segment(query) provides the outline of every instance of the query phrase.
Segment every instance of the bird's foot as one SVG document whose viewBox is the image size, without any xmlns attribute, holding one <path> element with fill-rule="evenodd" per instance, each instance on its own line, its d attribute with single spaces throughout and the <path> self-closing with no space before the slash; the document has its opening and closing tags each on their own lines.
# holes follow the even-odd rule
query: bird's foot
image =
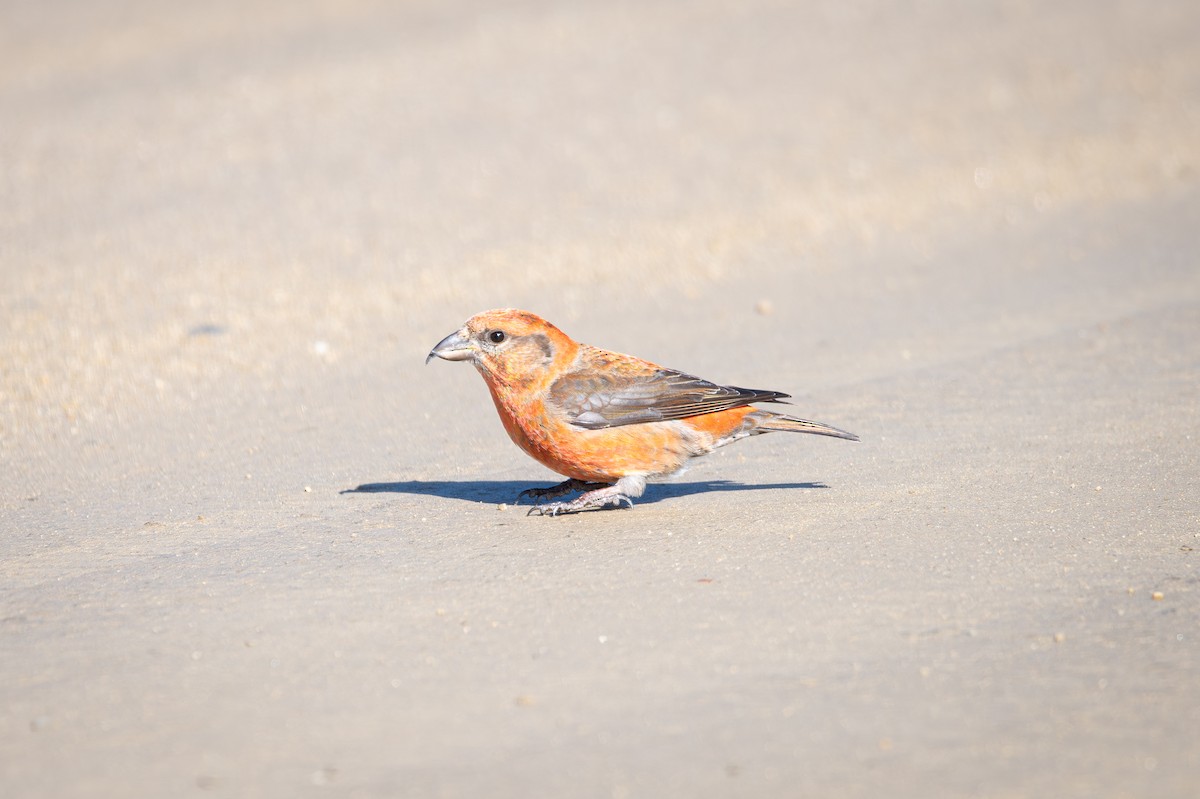
<svg viewBox="0 0 1200 799">
<path fill-rule="evenodd" d="M 574 479 L 569 479 L 559 484 L 545 488 L 535 488 L 522 491 L 517 497 L 513 504 L 520 504 L 521 499 L 528 496 L 534 501 L 535 505 L 540 505 L 543 500 L 551 500 L 576 491 L 586 491 L 606 487 L 607 483 L 597 483 Z"/>
<path fill-rule="evenodd" d="M 603 486 L 589 491 L 572 500 L 545 504 L 540 504 L 530 509 L 527 515 L 533 514 L 554 516 L 588 510 L 601 509 L 611 505 L 619 508 L 623 502 L 632 507 L 633 502 L 620 485 L 588 484 L 584 486 Z"/>
</svg>

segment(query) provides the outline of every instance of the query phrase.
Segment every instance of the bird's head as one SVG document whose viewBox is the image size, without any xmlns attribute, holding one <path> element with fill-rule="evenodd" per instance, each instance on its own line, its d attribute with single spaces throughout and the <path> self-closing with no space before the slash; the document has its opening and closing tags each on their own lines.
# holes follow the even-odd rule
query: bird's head
<svg viewBox="0 0 1200 799">
<path fill-rule="evenodd" d="M 450 361 L 471 361 L 487 380 L 502 383 L 526 382 L 549 372 L 551 366 L 573 358 L 578 345 L 556 327 L 535 314 L 513 309 L 500 309 L 483 312 L 470 318 L 462 327 L 439 342 L 426 357 L 426 364 L 435 357 Z"/>
</svg>

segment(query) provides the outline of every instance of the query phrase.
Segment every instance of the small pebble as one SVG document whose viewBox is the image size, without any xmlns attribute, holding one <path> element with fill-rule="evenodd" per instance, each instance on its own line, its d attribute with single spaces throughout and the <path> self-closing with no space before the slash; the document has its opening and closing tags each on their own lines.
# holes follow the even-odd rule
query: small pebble
<svg viewBox="0 0 1200 799">
<path fill-rule="evenodd" d="M 1154 591 L 1151 596 L 1152 600 L 1159 601 L 1164 600 L 1164 595 L 1162 592 Z"/>
<path fill-rule="evenodd" d="M 311 493 L 312 489 L 310 486 L 305 486 L 303 490 L 304 490 L 305 493 Z"/>
<path fill-rule="evenodd" d="M 500 511 L 505 511 L 508 509 L 508 505 L 505 503 L 499 503 L 496 508 Z"/>
</svg>

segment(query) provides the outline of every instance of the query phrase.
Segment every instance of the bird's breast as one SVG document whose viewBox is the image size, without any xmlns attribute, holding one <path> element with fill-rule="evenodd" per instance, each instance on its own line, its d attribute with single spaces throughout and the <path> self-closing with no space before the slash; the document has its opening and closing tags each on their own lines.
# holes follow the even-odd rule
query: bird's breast
<svg viewBox="0 0 1200 799">
<path fill-rule="evenodd" d="M 591 482 L 612 482 L 629 475 L 664 477 L 679 471 L 690 457 L 703 454 L 712 448 L 713 438 L 706 430 L 699 430 L 683 421 L 660 422 L 625 425 L 600 429 L 586 429 L 571 424 L 564 415 L 551 409 L 540 398 L 514 398 L 492 387 L 491 393 L 503 425 L 510 438 L 525 452 L 548 468 L 566 476 Z"/>
</svg>

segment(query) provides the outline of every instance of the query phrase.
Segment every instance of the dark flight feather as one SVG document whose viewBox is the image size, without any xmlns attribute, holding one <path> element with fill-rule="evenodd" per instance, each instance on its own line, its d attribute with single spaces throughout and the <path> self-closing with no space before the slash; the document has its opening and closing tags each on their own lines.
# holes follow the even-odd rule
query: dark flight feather
<svg viewBox="0 0 1200 799">
<path fill-rule="evenodd" d="M 549 389 L 549 403 L 564 413 L 573 425 L 587 429 L 600 429 L 618 426 L 679 419 L 717 412 L 758 402 L 780 402 L 791 395 L 780 392 L 719 385 L 675 370 L 657 368 L 641 374 L 621 375 L 591 371 L 587 373 L 568 373 L 554 382 Z"/>
</svg>

